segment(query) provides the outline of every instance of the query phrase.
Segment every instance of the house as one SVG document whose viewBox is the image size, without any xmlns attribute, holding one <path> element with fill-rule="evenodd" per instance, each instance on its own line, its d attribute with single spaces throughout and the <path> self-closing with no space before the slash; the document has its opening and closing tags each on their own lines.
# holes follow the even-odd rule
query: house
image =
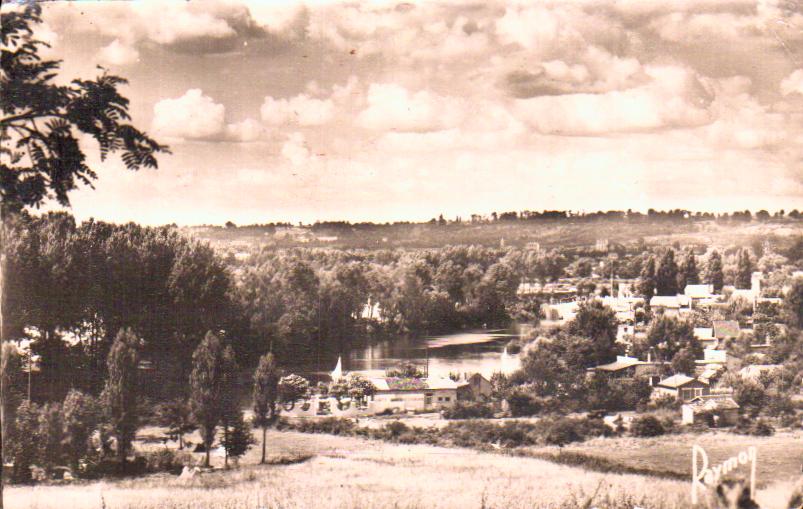
<svg viewBox="0 0 803 509">
<path fill-rule="evenodd" d="M 457 400 L 457 391 L 460 384 L 448 378 L 383 377 L 370 379 L 376 388 L 376 393 L 368 399 L 369 408 L 372 413 L 378 413 L 386 411 L 435 411 L 453 406 Z"/>
<path fill-rule="evenodd" d="M 666 316 L 678 317 L 683 313 L 690 311 L 690 299 L 684 295 L 677 295 L 673 296 L 655 296 L 650 299 L 650 308 L 658 313 L 662 313 Z"/>
<path fill-rule="evenodd" d="M 737 338 L 740 334 L 740 327 L 738 322 L 734 320 L 716 320 L 712 322 L 713 328 L 713 334 L 715 338 L 719 340 Z"/>
<path fill-rule="evenodd" d="M 727 364 L 727 350 L 709 349 L 703 350 L 704 358 L 695 360 L 695 363 L 700 366 L 723 366 Z"/>
<path fill-rule="evenodd" d="M 711 365 L 703 366 L 698 376 L 698 379 L 709 386 L 709 391 L 718 387 L 723 376 L 726 372 L 726 369 L 724 365 L 719 365 L 713 364 Z"/>
<path fill-rule="evenodd" d="M 490 398 L 493 390 L 491 382 L 479 373 L 475 373 L 470 376 L 465 375 L 458 382 L 457 396 L 459 400 L 480 400 Z"/>
<path fill-rule="evenodd" d="M 660 381 L 654 388 L 653 393 L 653 397 L 657 397 L 663 395 L 668 395 L 673 396 L 682 401 L 687 402 L 698 396 L 708 395 L 710 391 L 709 386 L 705 383 L 697 379 L 681 374 L 677 374 Z"/>
<path fill-rule="evenodd" d="M 642 361 L 634 357 L 622 356 L 617 356 L 616 360 L 613 362 L 592 367 L 587 369 L 587 376 L 592 376 L 596 373 L 601 373 L 612 379 L 626 380 L 640 377 L 644 377 L 649 379 L 651 385 L 657 384 L 660 379 L 660 368 L 662 363 L 647 361 Z"/>
<path fill-rule="evenodd" d="M 702 421 L 711 426 L 717 427 L 735 425 L 738 420 L 739 414 L 739 406 L 732 398 L 730 394 L 712 394 L 712 395 L 693 397 L 689 402 L 682 405 L 682 424 L 693 424 L 696 422 Z"/>
<path fill-rule="evenodd" d="M 701 300 L 715 298 L 713 285 L 707 284 L 699 284 L 697 285 L 686 285 L 683 294 L 690 299 L 694 303 Z"/>
<path fill-rule="evenodd" d="M 718 345 L 719 341 L 714 335 L 713 328 L 703 328 L 695 327 L 693 330 L 694 337 L 700 342 L 701 346 L 705 349 L 714 348 Z"/>
</svg>

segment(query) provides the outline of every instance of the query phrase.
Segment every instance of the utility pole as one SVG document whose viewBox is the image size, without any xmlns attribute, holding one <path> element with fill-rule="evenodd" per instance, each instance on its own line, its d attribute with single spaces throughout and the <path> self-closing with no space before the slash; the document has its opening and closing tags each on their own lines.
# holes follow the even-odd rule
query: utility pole
<svg viewBox="0 0 803 509">
<path fill-rule="evenodd" d="M 425 348 L 426 366 L 425 372 L 426 376 L 426 378 L 429 378 L 429 363 L 428 348 L 428 344 Z"/>
</svg>

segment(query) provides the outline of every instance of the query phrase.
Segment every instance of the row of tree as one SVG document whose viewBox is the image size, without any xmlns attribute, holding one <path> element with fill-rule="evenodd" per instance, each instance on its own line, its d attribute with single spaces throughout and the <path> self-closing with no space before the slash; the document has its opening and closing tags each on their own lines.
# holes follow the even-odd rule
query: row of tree
<svg viewBox="0 0 803 509">
<path fill-rule="evenodd" d="M 702 276 L 698 267 L 697 258 L 691 250 L 687 251 L 681 263 L 677 263 L 674 250 L 669 248 L 665 252 L 658 263 L 653 255 L 648 258 L 639 276 L 639 291 L 647 303 L 654 296 L 674 296 L 682 293 L 687 285 L 708 284 L 712 286 L 715 293 L 721 293 L 725 280 L 721 255 L 715 250 L 710 254 L 705 272 Z M 744 249 L 738 253 L 738 262 L 734 278 L 735 287 L 739 289 L 750 289 L 754 266 L 748 250 Z"/>
</svg>

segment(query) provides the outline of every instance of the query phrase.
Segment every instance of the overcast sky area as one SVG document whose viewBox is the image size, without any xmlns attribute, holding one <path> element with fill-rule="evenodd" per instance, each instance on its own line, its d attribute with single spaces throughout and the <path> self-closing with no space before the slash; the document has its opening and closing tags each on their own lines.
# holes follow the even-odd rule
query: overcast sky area
<svg viewBox="0 0 803 509">
<path fill-rule="evenodd" d="M 122 91 L 130 98 L 134 123 L 170 146 L 173 154 L 160 156 L 160 169 L 127 172 L 117 158 L 100 164 L 96 148 L 87 144 L 99 174 L 95 190 L 83 189 L 71 195 L 77 219 L 132 220 L 147 224 L 251 223 L 328 220 L 426 220 L 441 213 L 449 218 L 493 211 L 559 209 L 582 210 L 677 208 L 714 211 L 803 208 L 803 3 L 799 0 L 758 1 L 654 0 L 530 2 L 515 4 L 489 2 L 397 3 L 301 3 L 224 0 L 217 2 L 85 2 L 45 4 L 38 36 L 52 44 L 47 57 L 64 59 L 63 77 L 94 77 L 98 63 L 131 81 Z"/>
</svg>

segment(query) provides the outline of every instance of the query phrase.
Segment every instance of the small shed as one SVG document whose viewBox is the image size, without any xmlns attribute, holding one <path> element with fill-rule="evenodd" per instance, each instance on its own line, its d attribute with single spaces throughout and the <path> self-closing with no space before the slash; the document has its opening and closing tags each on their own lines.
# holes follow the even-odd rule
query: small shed
<svg viewBox="0 0 803 509">
<path fill-rule="evenodd" d="M 694 424 L 698 422 L 703 422 L 713 427 L 731 426 L 737 423 L 739 415 L 739 405 L 734 401 L 730 395 L 707 395 L 696 397 L 682 405 L 682 424 Z"/>
<path fill-rule="evenodd" d="M 705 383 L 695 378 L 681 374 L 677 374 L 660 381 L 655 387 L 653 391 L 653 397 L 657 397 L 661 395 L 666 394 L 673 396 L 685 402 L 691 401 L 694 397 L 703 396 L 709 394 L 709 386 Z"/>
</svg>

